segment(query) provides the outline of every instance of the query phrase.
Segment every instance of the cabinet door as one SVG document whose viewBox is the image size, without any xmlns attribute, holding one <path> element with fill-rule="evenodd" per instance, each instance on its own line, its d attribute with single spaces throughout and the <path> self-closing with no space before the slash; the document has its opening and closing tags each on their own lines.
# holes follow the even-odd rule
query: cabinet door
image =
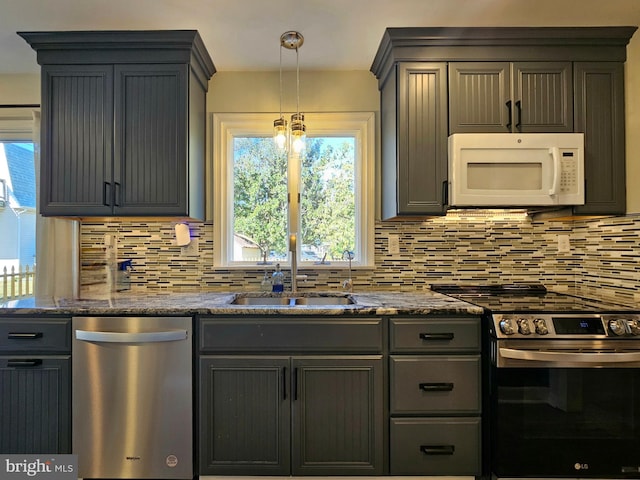
<svg viewBox="0 0 640 480">
<path fill-rule="evenodd" d="M 188 99 L 188 66 L 175 64 L 149 65 L 115 65 L 115 117 L 117 127 L 114 142 L 114 213 L 126 215 L 188 215 L 187 194 L 187 148 L 188 125 L 187 119 Z"/>
<path fill-rule="evenodd" d="M 420 215 L 441 214 L 445 213 L 445 185 L 447 178 L 447 111 L 447 100 L 446 63 L 400 63 L 398 75 L 397 188 L 397 212 L 402 215 Z"/>
<path fill-rule="evenodd" d="M 70 408 L 70 356 L 33 357 L 21 355 L 0 357 L 0 453 L 5 454 L 64 454 L 71 452 Z"/>
<path fill-rule="evenodd" d="M 454 62 L 449 65 L 450 102 L 450 133 L 490 133 L 523 132 L 544 133 L 573 131 L 573 110 L 572 67 L 571 62 L 519 62 L 511 64 L 507 62 Z"/>
<path fill-rule="evenodd" d="M 573 95 L 572 66 L 571 62 L 519 62 L 513 64 L 513 79 L 514 85 L 513 102 L 513 131 L 538 133 L 573 132 Z"/>
<path fill-rule="evenodd" d="M 41 190 L 40 211 L 46 215 L 109 215 L 112 210 L 113 192 L 112 177 L 113 95 L 113 67 L 108 65 L 63 65 L 51 66 L 45 65 L 42 70 L 41 171 Z"/>
<path fill-rule="evenodd" d="M 574 214 L 624 214 L 626 209 L 625 170 L 624 85 L 624 64 L 616 62 L 576 62 L 575 67 L 575 106 L 576 132 L 583 132 L 585 137 L 585 205 L 574 207 Z"/>
<path fill-rule="evenodd" d="M 226 357 L 206 356 L 200 358 L 200 471 L 200 475 L 220 475 L 224 474 L 247 475 L 288 475 L 290 471 L 290 426 L 289 357 Z"/>
<path fill-rule="evenodd" d="M 510 64 L 506 62 L 454 62 L 449 64 L 449 108 L 450 112 L 449 123 L 449 133 L 505 133 L 511 131 L 514 105 L 511 99 L 511 81 Z"/>
<path fill-rule="evenodd" d="M 328 357 L 296 357 L 292 360 L 293 374 L 293 412 L 292 475 L 383 475 L 383 365 L 381 356 L 332 356 Z"/>
</svg>

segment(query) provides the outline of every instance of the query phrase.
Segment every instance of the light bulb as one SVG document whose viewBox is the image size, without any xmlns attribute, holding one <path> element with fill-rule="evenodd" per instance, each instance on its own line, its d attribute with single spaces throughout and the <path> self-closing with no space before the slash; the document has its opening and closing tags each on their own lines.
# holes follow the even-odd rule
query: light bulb
<svg viewBox="0 0 640 480">
<path fill-rule="evenodd" d="M 287 122 L 282 116 L 278 119 L 274 120 L 274 141 L 278 149 L 284 150 L 287 146 Z"/>
<path fill-rule="evenodd" d="M 291 115 L 291 147 L 295 153 L 299 153 L 305 148 L 306 144 L 306 127 L 304 124 L 304 115 L 300 113 Z"/>
</svg>

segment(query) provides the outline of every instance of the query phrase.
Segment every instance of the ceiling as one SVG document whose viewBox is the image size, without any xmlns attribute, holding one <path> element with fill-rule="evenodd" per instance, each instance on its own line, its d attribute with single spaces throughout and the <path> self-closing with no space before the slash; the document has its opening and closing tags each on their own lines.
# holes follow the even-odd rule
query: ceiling
<svg viewBox="0 0 640 480">
<path fill-rule="evenodd" d="M 16 35 L 16 31 L 194 29 L 199 31 L 218 71 L 278 70 L 279 38 L 287 30 L 298 30 L 306 38 L 299 52 L 301 70 L 369 70 L 385 27 L 448 26 L 557 26 L 640 25 L 640 0 L 296 0 L 0 0 L 0 74 L 39 72 L 35 54 L 23 39 Z M 283 56 L 283 69 L 291 68 L 296 64 L 293 56 Z"/>
</svg>

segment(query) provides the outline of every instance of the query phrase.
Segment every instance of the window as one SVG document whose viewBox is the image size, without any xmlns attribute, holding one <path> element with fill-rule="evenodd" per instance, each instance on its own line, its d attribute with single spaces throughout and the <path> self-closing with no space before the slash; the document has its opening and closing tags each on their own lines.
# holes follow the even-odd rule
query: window
<svg viewBox="0 0 640 480">
<path fill-rule="evenodd" d="M 250 267 L 264 261 L 285 263 L 289 261 L 290 238 L 294 234 L 297 256 L 300 266 L 322 267 L 322 260 L 333 264 L 344 261 L 344 251 L 354 252 L 354 266 L 370 266 L 373 262 L 373 141 L 374 113 L 306 114 L 307 148 L 300 154 L 278 152 L 271 137 L 273 114 L 215 114 L 213 122 L 214 134 L 214 209 L 215 265 L 225 267 Z"/>
<path fill-rule="evenodd" d="M 34 155 L 34 146 L 30 139 L 31 132 L 24 132 L 24 141 L 18 141 L 15 132 L 5 130 L 7 121 L 0 123 L 0 229 L 3 233 L 0 237 L 0 301 L 32 295 L 34 290 L 34 277 L 36 250 L 36 189 Z"/>
</svg>

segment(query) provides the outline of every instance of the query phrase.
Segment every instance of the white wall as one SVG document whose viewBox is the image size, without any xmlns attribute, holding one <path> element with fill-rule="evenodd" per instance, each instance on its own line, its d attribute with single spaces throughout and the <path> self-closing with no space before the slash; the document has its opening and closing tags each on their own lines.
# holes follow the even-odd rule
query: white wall
<svg viewBox="0 0 640 480">
<path fill-rule="evenodd" d="M 36 74 L 18 74 L 8 75 L 0 75 L 0 104 L 40 104 L 40 75 Z"/>
<path fill-rule="evenodd" d="M 626 139 L 626 174 L 627 196 L 627 213 L 640 213 L 640 176 L 640 30 L 637 30 L 631 40 L 627 49 L 627 61 L 625 65 L 625 89 Z"/>
<path fill-rule="evenodd" d="M 369 71 L 311 71 L 309 72 L 300 72 L 300 112 L 358 111 L 379 111 L 379 97 L 376 78 Z M 279 112 L 279 72 L 218 72 L 212 78 L 209 85 L 209 94 L 207 98 L 208 112 Z M 296 110 L 296 83 L 295 72 L 283 72 L 283 112 L 291 112 Z"/>
</svg>

